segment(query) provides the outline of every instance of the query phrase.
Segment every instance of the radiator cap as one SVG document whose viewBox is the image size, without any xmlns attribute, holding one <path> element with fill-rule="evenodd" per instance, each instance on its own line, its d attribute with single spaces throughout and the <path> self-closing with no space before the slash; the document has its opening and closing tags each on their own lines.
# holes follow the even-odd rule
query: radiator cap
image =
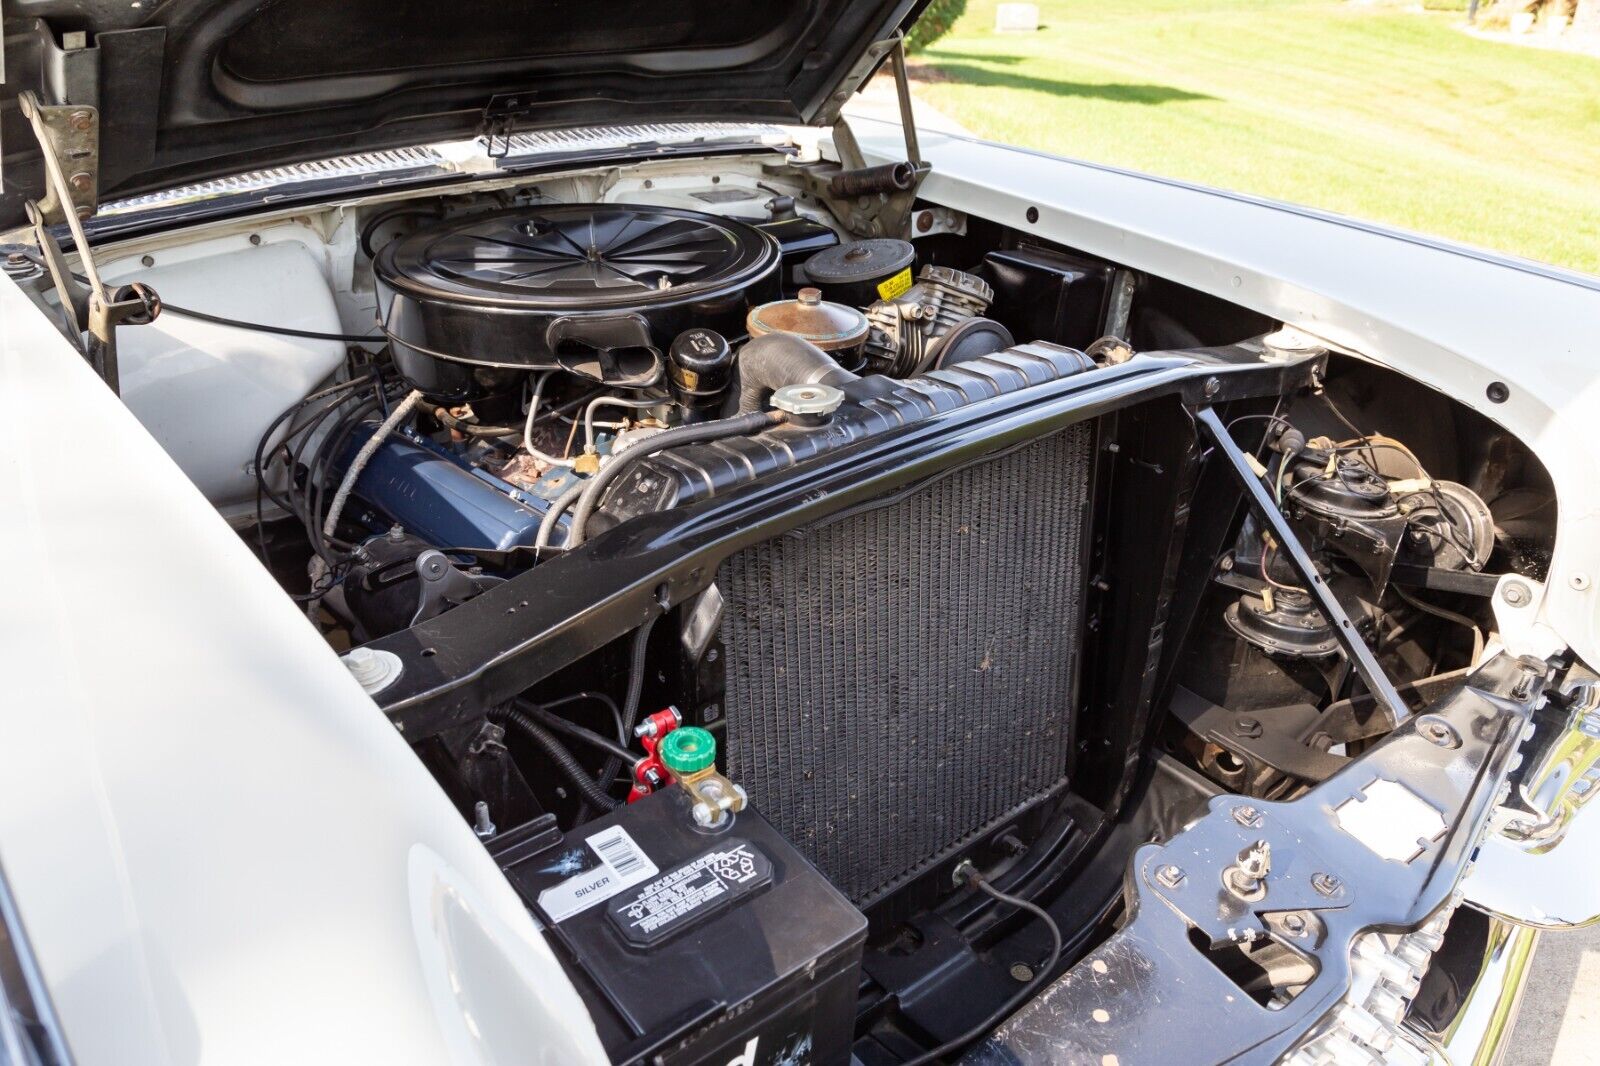
<svg viewBox="0 0 1600 1066">
<path fill-rule="evenodd" d="M 828 415 L 837 410 L 844 401 L 844 393 L 837 387 L 820 383 L 816 384 L 792 384 L 780 387 L 772 393 L 770 403 L 772 407 L 792 415 Z"/>
<path fill-rule="evenodd" d="M 716 757 L 716 741 L 713 735 L 705 729 L 690 726 L 679 728 L 668 733 L 661 743 L 659 753 L 662 762 L 670 772 L 679 777 L 699 772 L 715 765 Z"/>
</svg>

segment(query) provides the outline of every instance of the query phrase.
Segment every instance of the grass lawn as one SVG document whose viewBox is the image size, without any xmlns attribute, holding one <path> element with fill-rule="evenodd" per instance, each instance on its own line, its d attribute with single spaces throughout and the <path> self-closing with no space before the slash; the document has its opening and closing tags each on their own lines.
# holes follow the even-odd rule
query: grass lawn
<svg viewBox="0 0 1600 1066">
<path fill-rule="evenodd" d="M 1483 41 L 1460 32 L 1461 14 L 1303 0 L 1039 0 L 1041 30 L 1034 34 L 995 34 L 993 0 L 971 0 L 961 21 L 920 57 L 918 94 L 980 136 L 1363 217 L 1600 274 L 1600 58 Z"/>
</svg>

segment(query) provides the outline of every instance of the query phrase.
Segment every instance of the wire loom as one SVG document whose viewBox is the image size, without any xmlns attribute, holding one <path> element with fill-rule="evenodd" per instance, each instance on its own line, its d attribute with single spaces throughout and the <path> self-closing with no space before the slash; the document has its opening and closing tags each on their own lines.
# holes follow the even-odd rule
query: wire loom
<svg viewBox="0 0 1600 1066">
<path fill-rule="evenodd" d="M 956 469 L 901 496 L 744 549 L 724 562 L 717 581 L 726 601 L 722 637 L 729 652 L 726 693 L 728 769 L 791 840 L 860 907 L 869 905 L 1061 782 L 1071 742 L 1070 720 L 1080 647 L 1093 427 L 1081 424 L 977 464 Z"/>
</svg>

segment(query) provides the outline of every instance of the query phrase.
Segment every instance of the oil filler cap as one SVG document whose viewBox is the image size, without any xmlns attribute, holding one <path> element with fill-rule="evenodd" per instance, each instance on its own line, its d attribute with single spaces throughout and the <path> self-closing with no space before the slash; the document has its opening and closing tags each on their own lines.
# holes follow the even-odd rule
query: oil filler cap
<svg viewBox="0 0 1600 1066">
<path fill-rule="evenodd" d="M 662 762 L 670 772 L 679 777 L 699 772 L 715 765 L 716 757 L 716 741 L 714 736 L 706 730 L 698 727 L 684 727 L 669 732 L 660 744 L 659 753 Z"/>
</svg>

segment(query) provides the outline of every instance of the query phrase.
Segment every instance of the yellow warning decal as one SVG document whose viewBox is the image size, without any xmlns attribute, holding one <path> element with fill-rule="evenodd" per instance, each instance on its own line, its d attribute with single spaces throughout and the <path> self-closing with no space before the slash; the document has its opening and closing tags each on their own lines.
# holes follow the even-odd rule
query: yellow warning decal
<svg viewBox="0 0 1600 1066">
<path fill-rule="evenodd" d="M 876 289 L 881 299 L 889 300 L 894 299 L 908 291 L 912 284 L 912 270 L 908 267 L 888 279 L 878 284 Z"/>
</svg>

